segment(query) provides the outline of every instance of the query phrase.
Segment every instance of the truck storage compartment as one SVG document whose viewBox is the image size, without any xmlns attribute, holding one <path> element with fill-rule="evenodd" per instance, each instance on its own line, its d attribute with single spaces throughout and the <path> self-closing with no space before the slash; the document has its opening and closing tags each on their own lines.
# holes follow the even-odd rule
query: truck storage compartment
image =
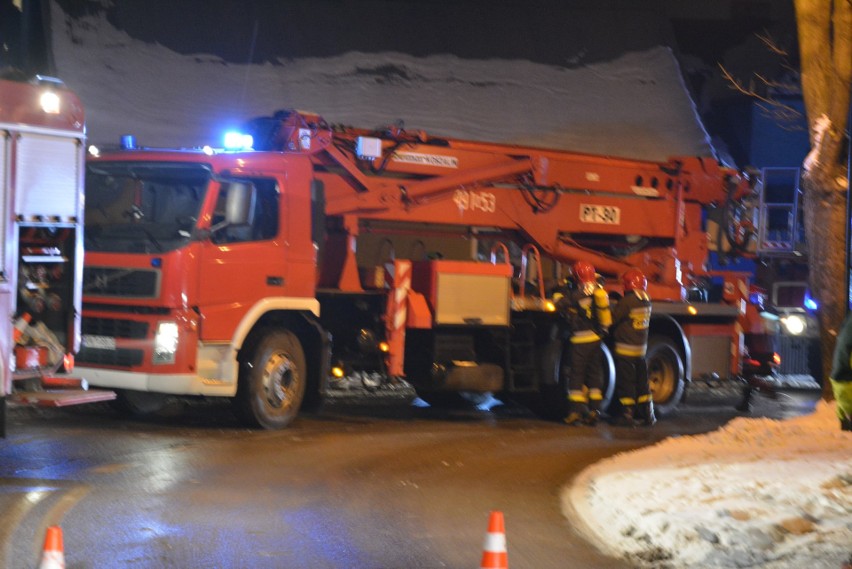
<svg viewBox="0 0 852 569">
<path fill-rule="evenodd" d="M 511 290 L 511 267 L 506 264 L 492 264 L 477 262 L 434 260 L 413 263 L 412 288 L 425 296 L 433 312 L 435 325 L 464 325 L 507 326 L 509 321 Z"/>
</svg>

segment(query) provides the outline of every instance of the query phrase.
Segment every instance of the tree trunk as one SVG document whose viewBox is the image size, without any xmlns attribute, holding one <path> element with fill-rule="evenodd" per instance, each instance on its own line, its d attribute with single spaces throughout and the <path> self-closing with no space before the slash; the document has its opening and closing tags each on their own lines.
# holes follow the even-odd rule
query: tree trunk
<svg viewBox="0 0 852 569">
<path fill-rule="evenodd" d="M 827 379 L 830 373 L 833 353 L 837 335 L 846 313 L 848 294 L 846 287 L 846 191 L 831 190 L 820 185 L 820 177 L 806 172 L 803 178 L 804 202 L 804 220 L 807 231 L 809 267 L 809 282 L 812 293 L 819 303 L 820 343 L 822 349 L 823 389 L 824 398 L 831 399 L 831 388 Z"/>
<path fill-rule="evenodd" d="M 803 165 L 804 222 L 808 249 L 810 288 L 818 302 L 824 383 L 823 397 L 831 400 L 832 394 L 828 379 L 837 335 L 849 305 L 849 292 L 846 288 L 848 266 L 846 241 L 849 176 L 842 151 L 850 109 L 850 86 L 852 82 L 852 0 L 795 0 L 801 67 L 801 80 L 812 148 Z"/>
</svg>

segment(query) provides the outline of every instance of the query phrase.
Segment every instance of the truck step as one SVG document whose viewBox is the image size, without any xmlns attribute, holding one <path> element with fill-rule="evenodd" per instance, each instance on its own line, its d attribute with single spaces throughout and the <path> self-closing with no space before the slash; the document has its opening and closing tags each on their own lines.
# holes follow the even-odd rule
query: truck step
<svg viewBox="0 0 852 569">
<path fill-rule="evenodd" d="M 43 391 L 16 391 L 8 397 L 9 402 L 13 404 L 35 405 L 42 407 L 62 407 L 87 403 L 107 401 L 115 399 L 116 395 L 113 391 L 105 390 L 63 389 Z"/>
<path fill-rule="evenodd" d="M 771 376 L 755 376 L 747 381 L 748 386 L 762 392 L 773 393 L 802 392 L 821 392 L 822 388 L 813 376 L 806 374 L 782 374 Z"/>
<path fill-rule="evenodd" d="M 778 384 L 779 388 L 788 389 L 803 389 L 807 390 L 814 389 L 820 390 L 821 387 L 814 377 L 808 374 L 783 374 L 778 377 Z"/>
</svg>

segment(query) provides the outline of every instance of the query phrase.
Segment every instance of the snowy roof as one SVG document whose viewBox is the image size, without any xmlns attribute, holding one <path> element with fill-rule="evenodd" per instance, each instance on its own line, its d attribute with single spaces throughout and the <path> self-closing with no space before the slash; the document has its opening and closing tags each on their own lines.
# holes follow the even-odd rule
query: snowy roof
<svg viewBox="0 0 852 569">
<path fill-rule="evenodd" d="M 571 69 L 521 60 L 495 59 L 477 60 L 448 55 L 414 56 L 395 52 L 375 53 L 351 52 L 331 57 L 294 59 L 255 65 L 236 65 L 210 54 L 181 55 L 158 44 L 144 43 L 113 27 L 102 14 L 71 18 L 53 3 L 53 47 L 58 75 L 80 96 L 87 110 L 89 140 L 95 144 L 116 143 L 122 134 L 134 133 L 142 146 L 180 146 L 221 145 L 221 134 L 251 117 L 270 114 L 280 108 L 296 108 L 321 114 L 327 121 L 367 128 L 383 126 L 402 120 L 407 128 L 440 136 L 556 148 L 599 154 L 656 160 L 681 155 L 713 155 L 712 147 L 684 84 L 675 58 L 669 48 L 659 47 L 623 55 L 614 60 Z"/>
</svg>

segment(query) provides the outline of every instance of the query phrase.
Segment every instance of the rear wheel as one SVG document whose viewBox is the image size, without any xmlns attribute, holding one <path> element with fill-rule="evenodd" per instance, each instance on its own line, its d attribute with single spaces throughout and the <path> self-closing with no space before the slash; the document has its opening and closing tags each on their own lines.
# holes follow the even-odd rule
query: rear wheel
<svg viewBox="0 0 852 569">
<path fill-rule="evenodd" d="M 615 389 L 615 379 L 616 381 L 614 359 L 610 350 L 606 344 L 602 344 L 602 355 L 603 359 L 602 370 L 602 393 L 603 399 L 601 405 L 601 409 L 605 412 L 612 406 Z"/>
<path fill-rule="evenodd" d="M 649 340 L 646 356 L 649 384 L 654 404 L 655 415 L 664 416 L 675 411 L 683 397 L 685 384 L 685 375 L 683 362 L 680 353 L 669 338 L 662 336 L 652 336 Z"/>
<path fill-rule="evenodd" d="M 268 429 L 278 429 L 286 427 L 297 415 L 305 394 L 307 377 L 305 355 L 300 342 L 293 333 L 285 330 L 268 330 L 260 334 L 249 355 L 241 364 L 237 393 L 233 403 L 235 414 L 245 423 L 250 426 Z"/>
</svg>

